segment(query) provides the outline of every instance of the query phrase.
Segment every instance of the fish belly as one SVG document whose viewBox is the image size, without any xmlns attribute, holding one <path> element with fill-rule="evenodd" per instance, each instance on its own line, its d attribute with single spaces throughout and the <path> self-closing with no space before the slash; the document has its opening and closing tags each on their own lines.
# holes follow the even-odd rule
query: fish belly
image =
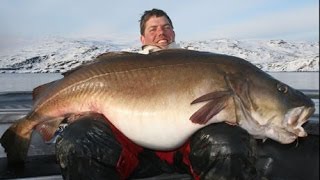
<svg viewBox="0 0 320 180">
<path fill-rule="evenodd" d="M 192 114 L 202 106 L 201 103 L 196 105 L 190 106 L 190 100 L 184 99 L 186 100 L 181 99 L 177 100 L 179 104 L 169 97 L 161 103 L 151 98 L 149 102 L 145 101 L 141 101 L 133 99 L 125 103 L 114 100 L 114 101 L 104 105 L 102 112 L 110 122 L 126 136 L 135 143 L 144 147 L 156 150 L 169 150 L 177 148 L 181 145 L 197 130 L 204 126 L 199 124 L 192 123 L 189 119 Z"/>
<path fill-rule="evenodd" d="M 188 116 L 184 113 L 180 115 L 166 111 L 162 112 L 154 113 L 149 114 L 144 112 L 134 114 L 133 112 L 131 116 L 128 116 L 124 113 L 108 113 L 111 123 L 117 128 L 132 141 L 144 147 L 156 150 L 171 150 L 176 148 L 183 144 L 195 131 L 204 125 L 195 124 L 190 121 Z"/>
</svg>

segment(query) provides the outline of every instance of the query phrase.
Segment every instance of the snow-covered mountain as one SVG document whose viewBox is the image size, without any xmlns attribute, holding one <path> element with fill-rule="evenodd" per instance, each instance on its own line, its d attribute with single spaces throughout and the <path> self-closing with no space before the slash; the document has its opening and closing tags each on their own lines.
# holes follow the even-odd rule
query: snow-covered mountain
<svg viewBox="0 0 320 180">
<path fill-rule="evenodd" d="M 59 72 L 64 72 L 77 66 L 83 63 L 91 60 L 101 53 L 113 51 L 124 51 L 137 52 L 141 44 L 137 41 L 122 41 L 122 42 L 107 40 L 85 39 L 50 38 L 30 42 L 30 44 L 13 50 L 0 51 L 0 73 L 22 73 Z M 213 40 L 199 41 L 178 42 L 182 48 L 232 55 L 246 59 L 265 71 L 319 71 L 319 42 L 289 42 L 281 40 L 241 40 L 219 39 L 211 39 Z"/>
</svg>

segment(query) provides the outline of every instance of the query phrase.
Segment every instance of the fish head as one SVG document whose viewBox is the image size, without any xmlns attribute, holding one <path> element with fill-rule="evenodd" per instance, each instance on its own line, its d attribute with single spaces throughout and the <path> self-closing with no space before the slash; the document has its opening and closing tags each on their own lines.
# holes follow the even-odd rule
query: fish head
<svg viewBox="0 0 320 180">
<path fill-rule="evenodd" d="M 294 142 L 299 137 L 305 137 L 307 134 L 302 126 L 315 111 L 315 106 L 313 101 L 303 93 L 275 79 L 264 72 L 257 71 L 252 73 L 235 78 L 230 77 L 227 79 L 235 94 L 234 99 L 237 109 L 236 111 L 238 124 L 245 129 L 251 134 L 260 139 L 265 139 L 269 138 L 284 144 L 288 144 Z"/>
</svg>

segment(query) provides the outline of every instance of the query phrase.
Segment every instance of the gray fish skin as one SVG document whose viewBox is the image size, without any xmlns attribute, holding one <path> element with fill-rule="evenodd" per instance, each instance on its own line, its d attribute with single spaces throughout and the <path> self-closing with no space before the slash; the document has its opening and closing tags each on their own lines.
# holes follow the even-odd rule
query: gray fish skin
<svg viewBox="0 0 320 180">
<path fill-rule="evenodd" d="M 62 120 L 67 119 L 71 122 L 86 113 L 93 112 L 102 114 L 116 127 L 134 142 L 142 146 L 156 150 L 171 150 L 177 148 L 182 144 L 196 131 L 203 127 L 213 123 L 224 122 L 242 127 L 255 137 L 263 139 L 270 138 L 284 144 L 292 143 L 299 137 L 303 137 L 307 135 L 302 126 L 313 113 L 315 109 L 312 100 L 300 92 L 275 79 L 245 60 L 235 57 L 211 53 L 179 49 L 155 52 L 148 55 L 124 52 L 102 54 L 94 61 L 66 73 L 64 78 L 39 87 L 34 90 L 34 105 L 29 114 L 12 125 L 1 138 L 1 144 L 5 148 L 9 162 L 15 163 L 25 161 L 32 132 L 36 129 L 41 133 L 45 140 L 50 140 L 57 127 Z"/>
</svg>

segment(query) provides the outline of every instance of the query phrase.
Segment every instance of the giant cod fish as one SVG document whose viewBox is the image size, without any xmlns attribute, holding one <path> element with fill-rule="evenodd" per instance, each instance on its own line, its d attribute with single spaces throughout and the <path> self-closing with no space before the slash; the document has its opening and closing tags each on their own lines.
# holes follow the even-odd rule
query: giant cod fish
<svg viewBox="0 0 320 180">
<path fill-rule="evenodd" d="M 45 140 L 50 140 L 62 120 L 74 121 L 77 117 L 89 112 L 100 113 L 127 137 L 140 146 L 156 150 L 172 150 L 179 147 L 197 130 L 212 123 L 225 122 L 232 125 L 238 125 L 257 138 L 264 139 L 269 138 L 284 144 L 292 143 L 299 137 L 308 136 L 302 126 L 315 111 L 314 102 L 302 93 L 275 79 L 247 61 L 233 56 L 181 49 L 157 51 L 148 55 L 126 52 L 120 52 L 106 53 L 99 56 L 93 61 L 66 73 L 64 78 L 41 86 L 34 89 L 34 104 L 32 110 L 23 118 L 15 122 L 1 137 L 1 143 L 7 153 L 8 162 L 25 162 L 32 132 L 37 129 Z"/>
</svg>

